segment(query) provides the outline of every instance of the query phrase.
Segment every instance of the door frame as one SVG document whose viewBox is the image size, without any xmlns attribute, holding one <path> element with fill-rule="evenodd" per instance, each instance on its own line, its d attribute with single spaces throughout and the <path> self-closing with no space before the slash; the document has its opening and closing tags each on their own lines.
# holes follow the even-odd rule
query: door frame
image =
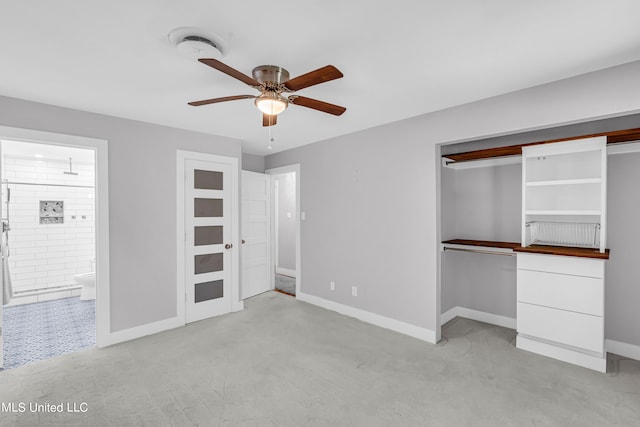
<svg viewBox="0 0 640 427">
<path fill-rule="evenodd" d="M 231 253 L 232 264 L 231 271 L 232 282 L 231 287 L 231 312 L 243 310 L 244 304 L 240 298 L 239 267 L 240 236 L 239 231 L 239 163 L 238 158 L 191 151 L 176 150 L 176 222 L 177 276 L 176 311 L 178 320 L 182 325 L 186 325 L 186 284 L 185 255 L 186 251 L 185 200 L 185 162 L 189 160 L 206 161 L 231 165 L 231 243 L 233 247 Z"/>
<path fill-rule="evenodd" d="M 113 343 L 111 329 L 110 308 L 110 270 L 109 247 L 109 207 L 108 170 L 108 141 L 103 139 L 47 132 L 14 127 L 0 126 L 0 138 L 18 141 L 85 149 L 90 149 L 94 151 L 95 159 L 95 241 L 96 263 L 96 343 L 97 347 L 104 347 Z"/>
<path fill-rule="evenodd" d="M 295 172 L 295 183 L 296 187 L 295 191 L 296 221 L 296 289 L 296 296 L 300 294 L 302 278 L 301 249 L 301 220 L 304 214 L 301 210 L 300 188 L 301 178 L 300 169 L 300 164 L 292 164 L 286 166 L 278 167 L 265 170 L 265 174 L 272 175 L 271 180 L 271 229 L 272 233 L 271 244 L 271 288 L 274 289 L 275 285 L 276 252 L 275 248 L 278 237 L 275 233 L 276 227 L 275 223 L 276 219 L 275 210 L 277 204 L 274 199 L 275 195 L 274 186 L 274 176 L 291 172 Z"/>
</svg>

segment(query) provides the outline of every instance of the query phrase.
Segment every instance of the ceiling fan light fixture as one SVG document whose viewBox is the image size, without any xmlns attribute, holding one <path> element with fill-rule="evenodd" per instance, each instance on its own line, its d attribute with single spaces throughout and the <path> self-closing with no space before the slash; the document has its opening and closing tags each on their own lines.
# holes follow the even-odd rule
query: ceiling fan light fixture
<svg viewBox="0 0 640 427">
<path fill-rule="evenodd" d="M 286 109 L 288 105 L 288 101 L 283 97 L 277 93 L 273 92 L 264 92 L 263 94 L 257 97 L 255 101 L 255 105 L 264 113 L 270 115 L 278 115 Z"/>
</svg>

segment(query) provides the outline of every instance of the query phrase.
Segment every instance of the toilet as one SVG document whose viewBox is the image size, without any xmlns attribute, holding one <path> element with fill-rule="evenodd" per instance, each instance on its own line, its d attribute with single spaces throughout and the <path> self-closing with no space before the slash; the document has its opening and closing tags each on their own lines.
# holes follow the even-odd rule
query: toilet
<svg viewBox="0 0 640 427">
<path fill-rule="evenodd" d="M 96 277 L 95 272 L 88 272 L 90 273 L 79 274 L 74 276 L 74 279 L 78 285 L 82 285 L 80 300 L 92 300 L 96 299 Z"/>
</svg>

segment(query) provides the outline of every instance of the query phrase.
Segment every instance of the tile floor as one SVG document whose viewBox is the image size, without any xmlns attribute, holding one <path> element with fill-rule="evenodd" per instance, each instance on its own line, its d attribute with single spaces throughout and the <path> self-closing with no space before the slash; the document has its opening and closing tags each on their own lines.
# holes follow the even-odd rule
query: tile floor
<svg viewBox="0 0 640 427">
<path fill-rule="evenodd" d="M 95 300 L 81 301 L 78 297 L 74 297 L 23 305 L 3 307 L 4 323 L 4 369 L 10 369 L 37 361 L 46 359 L 77 351 L 95 346 Z"/>
</svg>

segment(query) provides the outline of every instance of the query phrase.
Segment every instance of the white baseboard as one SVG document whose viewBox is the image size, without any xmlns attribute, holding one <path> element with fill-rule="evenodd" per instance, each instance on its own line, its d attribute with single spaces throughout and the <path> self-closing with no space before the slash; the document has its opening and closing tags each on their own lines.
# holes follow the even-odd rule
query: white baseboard
<svg viewBox="0 0 640 427">
<path fill-rule="evenodd" d="M 295 296 L 297 300 L 309 303 L 351 317 L 358 319 L 364 322 L 410 336 L 433 344 L 436 344 L 436 335 L 435 331 L 420 327 L 401 321 L 342 304 L 304 293 L 299 293 Z"/>
<path fill-rule="evenodd" d="M 640 346 L 607 339 L 605 339 L 605 348 L 607 352 L 616 354 L 625 357 L 636 360 L 640 360 Z"/>
<path fill-rule="evenodd" d="M 483 322 L 516 330 L 516 319 L 475 310 L 457 306 L 441 314 L 441 326 L 456 317 L 461 317 Z M 612 340 L 605 339 L 605 352 L 612 353 L 635 360 L 640 360 L 640 346 Z"/>
<path fill-rule="evenodd" d="M 531 352 L 580 366 L 600 372 L 605 373 L 607 364 L 606 353 L 601 357 L 598 357 L 546 343 L 520 335 L 518 335 L 516 341 L 516 347 Z"/>
<path fill-rule="evenodd" d="M 516 329 L 516 319 L 505 316 L 489 313 L 457 306 L 441 314 L 441 324 L 444 324 L 457 316 L 469 319 L 491 324 L 511 329 Z"/>
<path fill-rule="evenodd" d="M 103 343 L 98 343 L 98 347 L 104 347 L 154 334 L 179 327 L 184 326 L 184 321 L 182 321 L 177 317 L 167 319 L 119 331 L 110 333 Z"/>
<path fill-rule="evenodd" d="M 297 271 L 280 267 L 278 267 L 276 268 L 276 273 L 279 274 L 295 278 L 296 276 L 296 272 Z"/>
</svg>

